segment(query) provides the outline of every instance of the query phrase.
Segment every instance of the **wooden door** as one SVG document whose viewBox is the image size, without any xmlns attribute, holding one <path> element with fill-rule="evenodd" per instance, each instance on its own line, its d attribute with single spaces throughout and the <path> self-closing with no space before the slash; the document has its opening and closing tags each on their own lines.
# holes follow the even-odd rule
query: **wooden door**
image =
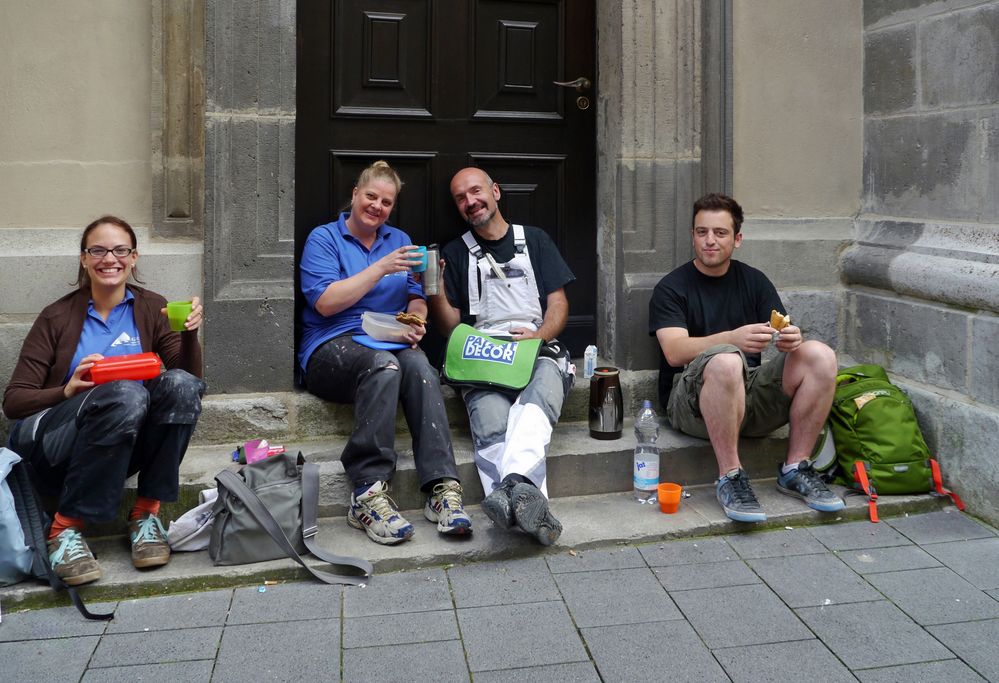
<svg viewBox="0 0 999 683">
<path fill-rule="evenodd" d="M 398 170 L 405 184 L 389 223 L 405 230 L 417 244 L 446 243 L 466 230 L 449 196 L 449 180 L 458 169 L 470 165 L 484 168 L 502 188 L 501 212 L 508 221 L 536 225 L 549 233 L 578 279 L 567 288 L 571 321 L 562 337 L 576 356 L 595 339 L 596 235 L 595 182 L 595 38 L 594 0 L 310 0 L 299 2 L 296 140 L 296 234 L 299 253 L 311 228 L 331 220 L 348 201 L 357 173 L 374 160 L 384 159 Z M 579 89 L 554 84 L 585 78 Z M 439 340 L 429 343 L 428 353 L 435 358 Z"/>
</svg>

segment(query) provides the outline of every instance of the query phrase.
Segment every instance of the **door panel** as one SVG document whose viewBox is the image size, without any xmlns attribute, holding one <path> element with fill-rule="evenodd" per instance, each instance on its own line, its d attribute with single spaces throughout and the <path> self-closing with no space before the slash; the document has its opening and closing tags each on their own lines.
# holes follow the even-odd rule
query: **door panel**
<svg viewBox="0 0 999 683">
<path fill-rule="evenodd" d="M 578 279 L 566 289 L 571 311 L 569 326 L 561 337 L 577 356 L 595 337 L 596 230 L 595 191 L 595 111 L 577 107 L 578 92 L 553 85 L 583 76 L 595 82 L 594 4 L 592 0 L 304 0 L 299 3 L 296 141 L 296 253 L 313 227 L 331 220 L 349 200 L 353 182 L 364 166 L 383 158 L 398 170 L 405 184 L 390 220 L 418 244 L 445 243 L 465 230 L 450 197 L 448 183 L 455 172 L 468 164 L 483 167 L 502 188 L 501 210 L 508 221 L 536 225 L 549 233 Z M 441 340 L 428 334 L 427 351 L 434 359 Z M 583 94 L 593 100 L 595 89 Z"/>
</svg>

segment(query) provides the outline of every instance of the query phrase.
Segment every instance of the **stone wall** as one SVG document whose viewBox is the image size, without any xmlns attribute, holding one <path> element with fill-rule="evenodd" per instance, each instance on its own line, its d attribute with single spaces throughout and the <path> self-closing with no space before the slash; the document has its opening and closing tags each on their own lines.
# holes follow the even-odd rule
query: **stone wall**
<svg viewBox="0 0 999 683">
<path fill-rule="evenodd" d="M 856 224 L 856 244 L 843 257 L 843 277 L 849 287 L 845 309 L 844 348 L 852 357 L 884 364 L 912 393 L 931 448 L 938 454 L 948 481 L 963 495 L 972 513 L 999 522 L 999 349 L 999 27 L 999 2 L 938 2 L 867 0 L 864 5 L 864 156 L 862 206 Z"/>
</svg>

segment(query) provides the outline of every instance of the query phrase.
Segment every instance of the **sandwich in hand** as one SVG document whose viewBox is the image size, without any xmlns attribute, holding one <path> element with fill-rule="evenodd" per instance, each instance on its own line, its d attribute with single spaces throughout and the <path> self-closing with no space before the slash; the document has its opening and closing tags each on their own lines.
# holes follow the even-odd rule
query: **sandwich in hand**
<svg viewBox="0 0 999 683">
<path fill-rule="evenodd" d="M 396 314 L 395 319 L 399 322 L 405 324 L 412 325 L 425 326 L 426 320 L 414 313 L 408 312 L 400 312 Z"/>
<path fill-rule="evenodd" d="M 790 316 L 779 313 L 776 309 L 772 309 L 770 320 L 770 327 L 778 331 L 779 331 L 791 324 Z"/>
</svg>

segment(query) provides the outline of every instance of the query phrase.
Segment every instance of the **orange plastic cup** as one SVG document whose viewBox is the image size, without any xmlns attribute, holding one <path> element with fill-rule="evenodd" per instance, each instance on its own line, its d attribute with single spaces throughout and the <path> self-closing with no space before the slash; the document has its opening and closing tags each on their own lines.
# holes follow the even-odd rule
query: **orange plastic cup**
<svg viewBox="0 0 999 683">
<path fill-rule="evenodd" d="M 680 485 L 673 483 L 660 483 L 658 486 L 658 500 L 660 508 L 663 513 L 671 514 L 676 512 L 680 504 L 682 489 Z"/>
</svg>

